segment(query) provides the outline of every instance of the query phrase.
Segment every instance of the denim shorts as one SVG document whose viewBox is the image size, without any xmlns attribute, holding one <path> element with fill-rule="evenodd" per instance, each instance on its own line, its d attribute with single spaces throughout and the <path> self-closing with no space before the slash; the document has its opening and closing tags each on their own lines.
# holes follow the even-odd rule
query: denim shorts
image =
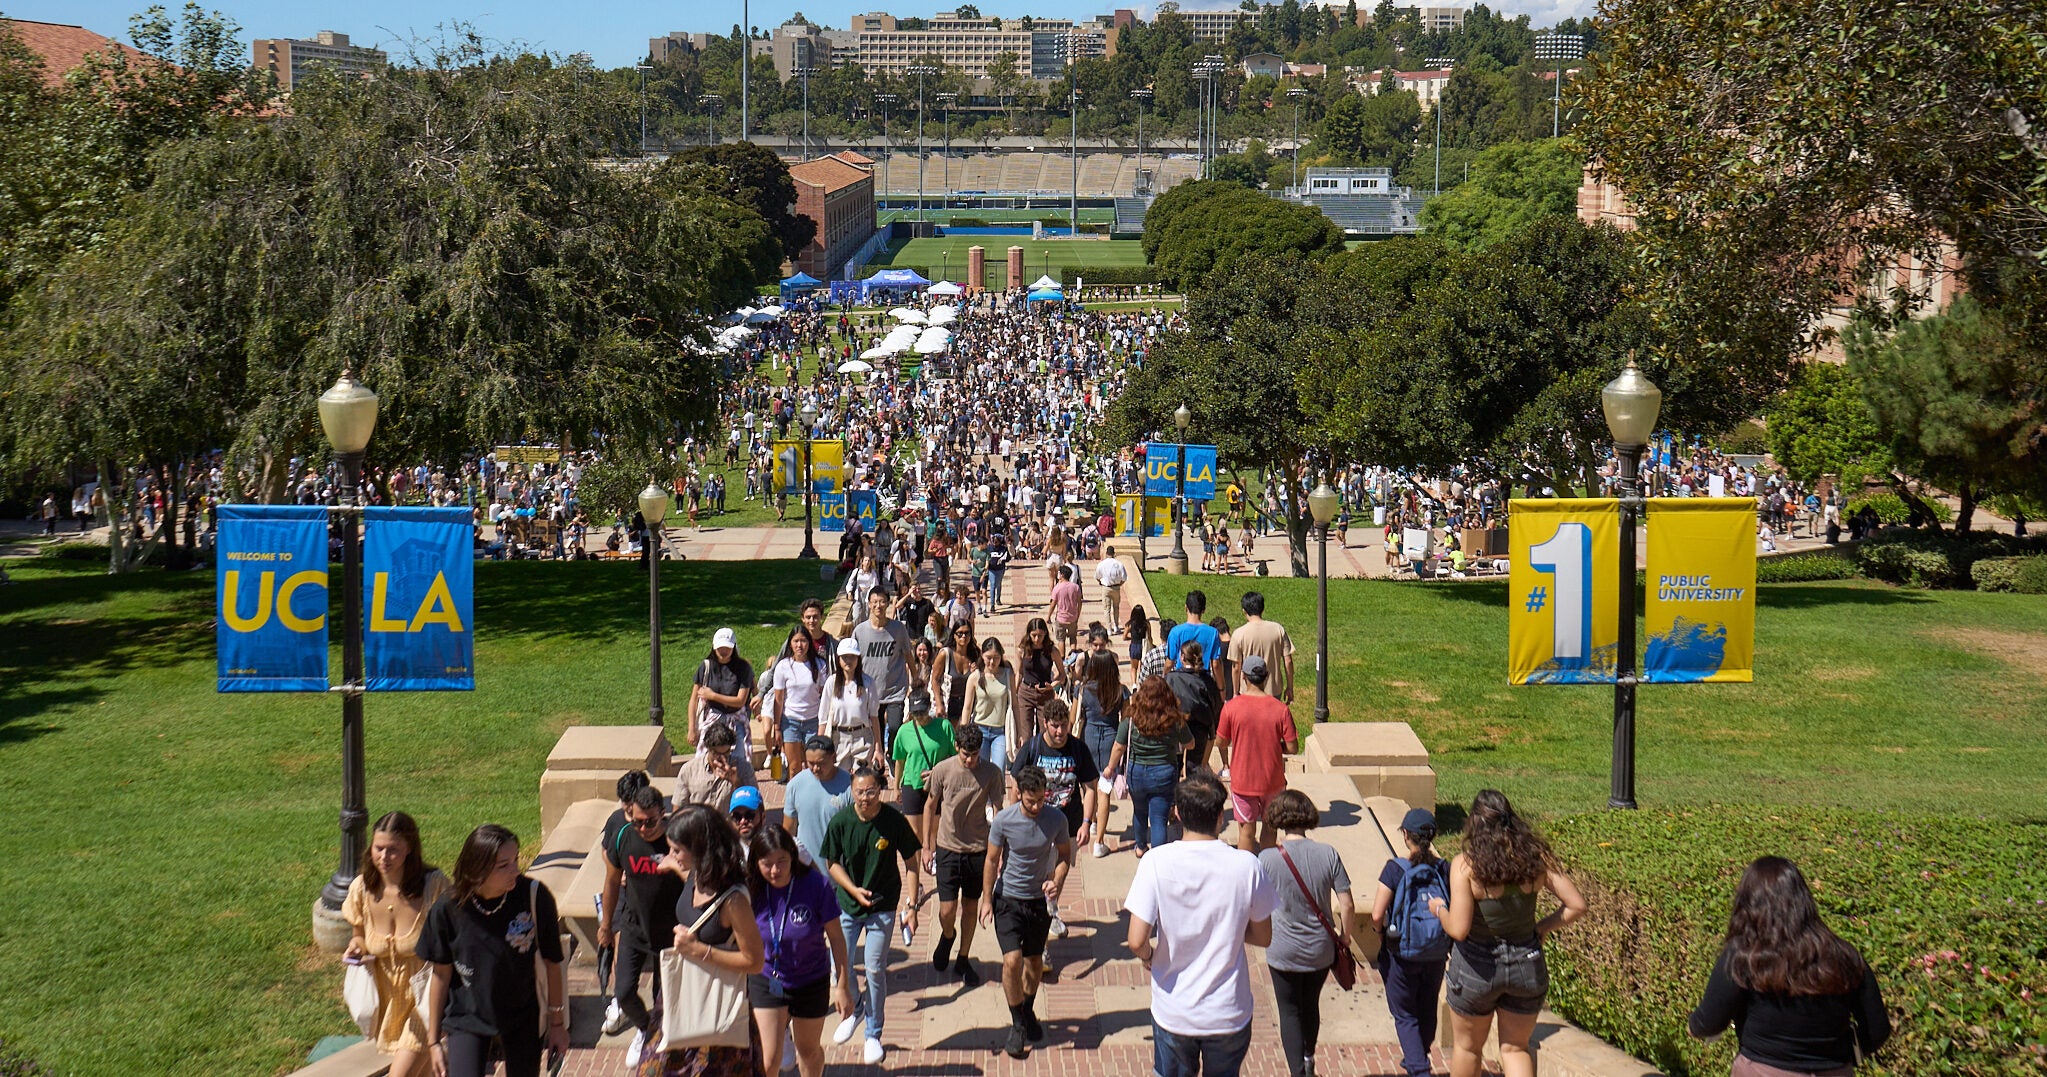
<svg viewBox="0 0 2047 1077">
<path fill-rule="evenodd" d="M 1445 979 L 1447 1001 L 1454 1012 L 1467 1017 L 1489 1016 L 1498 1010 L 1521 1015 L 1533 1015 L 1539 1012 L 1545 1000 L 1549 983 L 1546 961 L 1539 940 L 1510 941 L 1500 940 L 1489 945 L 1493 966 L 1491 977 L 1482 976 L 1466 957 L 1465 943 L 1458 944 L 1449 961 Z"/>
</svg>

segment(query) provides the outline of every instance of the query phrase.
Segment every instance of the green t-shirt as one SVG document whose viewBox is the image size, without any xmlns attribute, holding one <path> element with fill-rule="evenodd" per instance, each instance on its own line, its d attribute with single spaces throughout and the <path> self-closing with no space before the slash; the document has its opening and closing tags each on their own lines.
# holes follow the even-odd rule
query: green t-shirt
<svg viewBox="0 0 2047 1077">
<path fill-rule="evenodd" d="M 900 899 L 901 883 L 897 858 L 912 859 L 922 846 L 903 814 L 892 805 L 883 803 L 872 821 L 862 820 L 851 804 L 832 817 L 818 855 L 828 863 L 837 863 L 856 886 L 871 891 L 873 906 L 864 907 L 844 889 L 836 891 L 841 909 L 849 915 L 858 916 L 877 911 L 894 911 Z"/>
<path fill-rule="evenodd" d="M 892 760 L 903 763 L 902 783 L 906 788 L 923 789 L 926 771 L 956 753 L 951 723 L 935 716 L 923 723 L 907 723 L 895 735 L 892 752 Z"/>
</svg>

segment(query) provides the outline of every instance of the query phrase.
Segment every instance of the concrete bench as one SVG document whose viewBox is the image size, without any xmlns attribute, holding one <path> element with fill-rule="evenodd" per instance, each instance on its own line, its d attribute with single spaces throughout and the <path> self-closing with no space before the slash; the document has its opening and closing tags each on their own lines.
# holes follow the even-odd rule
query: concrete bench
<svg viewBox="0 0 2047 1077">
<path fill-rule="evenodd" d="M 1345 775 L 1353 782 L 1360 796 L 1384 796 L 1434 810 L 1437 781 L 1424 746 L 1405 722 L 1351 723 L 1321 723 L 1309 736 L 1302 752 L 1308 771 Z"/>
<path fill-rule="evenodd" d="M 293 1072 L 289 1077 L 383 1077 L 390 1071 L 391 1057 L 379 1052 L 374 1043 L 366 1040 L 339 1050 Z"/>
<path fill-rule="evenodd" d="M 547 758 L 546 770 L 612 770 L 615 776 L 626 771 L 644 769 L 651 775 L 672 774 L 671 751 L 663 727 L 647 724 L 603 726 L 573 726 L 564 730 Z"/>
<path fill-rule="evenodd" d="M 583 800 L 568 809 L 539 846 L 539 850 L 527 868 L 526 874 L 546 885 L 555 897 L 559 913 L 565 918 L 575 911 L 565 897 L 576 874 L 594 855 L 603 825 L 618 803 L 614 798 Z"/>
</svg>

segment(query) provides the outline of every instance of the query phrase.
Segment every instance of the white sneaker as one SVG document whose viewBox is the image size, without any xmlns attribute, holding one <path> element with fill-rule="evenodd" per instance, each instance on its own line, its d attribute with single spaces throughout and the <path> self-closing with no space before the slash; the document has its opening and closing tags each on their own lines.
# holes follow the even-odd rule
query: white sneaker
<svg viewBox="0 0 2047 1077">
<path fill-rule="evenodd" d="M 796 1050 L 793 1040 L 793 1030 L 785 1027 L 785 1036 L 782 1048 L 780 1071 L 786 1073 L 797 1069 L 798 1063 Z"/>
<path fill-rule="evenodd" d="M 833 1044 L 838 1045 L 843 1045 L 849 1042 L 860 1028 L 864 1020 L 862 1015 L 857 1012 L 843 1019 L 836 1028 L 833 1035 Z"/>
<path fill-rule="evenodd" d="M 645 1044 L 646 1036 L 645 1030 L 637 1030 L 627 1049 L 625 1060 L 625 1065 L 628 1071 L 638 1067 Z"/>
<path fill-rule="evenodd" d="M 880 1040 L 869 1036 L 865 1042 L 863 1053 L 863 1060 L 866 1064 L 873 1065 L 882 1062 L 885 1052 L 884 1046 Z"/>
<path fill-rule="evenodd" d="M 1068 936 L 1067 924 L 1056 914 L 1051 917 L 1049 932 L 1050 937 L 1063 939 Z"/>
<path fill-rule="evenodd" d="M 1094 858 L 1104 858 L 1110 855 L 1110 848 L 1106 843 L 1098 842 L 1093 845 L 1092 854 Z"/>
<path fill-rule="evenodd" d="M 608 1001 L 602 1031 L 607 1035 L 615 1035 L 624 1031 L 628 1024 L 628 1020 L 621 1010 L 615 998 Z"/>
</svg>

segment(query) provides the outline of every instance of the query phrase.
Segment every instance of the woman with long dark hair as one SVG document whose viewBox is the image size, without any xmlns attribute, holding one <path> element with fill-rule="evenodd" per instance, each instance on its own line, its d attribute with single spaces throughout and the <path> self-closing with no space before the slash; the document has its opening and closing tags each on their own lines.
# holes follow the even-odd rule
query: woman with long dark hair
<svg viewBox="0 0 2047 1077">
<path fill-rule="evenodd" d="M 699 744 L 703 727 L 711 723 L 726 724 L 734 730 L 741 755 L 751 758 L 751 728 L 748 715 L 756 680 L 753 668 L 739 653 L 736 634 L 731 628 L 720 628 L 715 632 L 712 647 L 695 672 L 689 709 L 689 744 Z"/>
<path fill-rule="evenodd" d="M 1039 727 L 1040 712 L 1046 700 L 1050 699 L 1063 679 L 1063 653 L 1053 638 L 1047 621 L 1042 617 L 1033 617 L 1027 623 L 1022 637 L 1018 642 L 1019 653 L 1016 661 L 1019 677 L 1018 695 L 1020 711 L 1019 738 L 1025 739 L 1043 732 Z"/>
<path fill-rule="evenodd" d="M 1537 1068 L 1528 1043 L 1547 992 L 1549 979 L 1542 947 L 1545 936 L 1583 916 L 1587 905 L 1544 839 L 1516 812 L 1502 792 L 1486 789 L 1475 795 L 1463 832 L 1463 850 L 1452 862 L 1449 904 L 1432 896 L 1429 905 L 1455 943 L 1445 976 L 1456 1044 L 1451 1060 L 1452 1077 L 1479 1077 L 1482 1051 L 1497 1013 L 1503 1077 L 1534 1077 Z M 1539 920 L 1536 915 L 1537 897 L 1546 888 L 1560 900 L 1562 908 Z"/>
<path fill-rule="evenodd" d="M 448 888 L 448 877 L 424 862 L 418 825 L 408 813 L 393 811 L 376 820 L 356 878 L 352 880 L 341 911 L 353 930 L 343 960 L 370 965 L 379 987 L 380 1004 L 374 1041 L 380 1052 L 391 1056 L 390 1073 L 395 1077 L 411 1077 L 428 1071 L 422 1064 L 429 1042 L 411 980 L 425 964 L 415 952 L 427 914 Z"/>
<path fill-rule="evenodd" d="M 1141 661 L 1147 648 L 1152 644 L 1151 620 L 1142 604 L 1135 604 L 1131 608 L 1124 626 L 1124 630 L 1128 643 L 1128 654 L 1132 682 L 1142 681 Z"/>
<path fill-rule="evenodd" d="M 1740 1042 L 1732 1077 L 1850 1077 L 1858 1060 L 1874 1055 L 1890 1036 L 1891 1026 L 1875 975 L 1857 949 L 1833 933 L 1823 921 L 1804 876 L 1791 860 L 1767 855 L 1750 864 L 1736 890 L 1727 934 L 1700 1002 L 1687 1022 L 1692 1036 L 1714 1038 L 1732 1024 Z"/>
<path fill-rule="evenodd" d="M 817 652 L 816 642 L 804 626 L 798 625 L 790 633 L 785 644 L 786 657 L 775 663 L 773 672 L 771 714 L 774 726 L 778 729 L 787 773 L 792 776 L 801 770 L 806 741 L 818 732 L 823 690 L 831 659 Z"/>
<path fill-rule="evenodd" d="M 1108 770 L 1112 774 L 1127 763 L 1126 780 L 1131 797 L 1138 858 L 1169 839 L 1168 820 L 1186 751 L 1195 741 L 1176 696 L 1162 677 L 1144 681 L 1124 707 Z"/>
<path fill-rule="evenodd" d="M 763 1073 L 776 1074 L 784 1065 L 785 1034 L 793 1042 L 796 1066 L 802 1077 L 820 1077 L 824 1067 L 823 1028 L 835 1003 L 842 1016 L 854 1012 L 844 935 L 836 926 L 839 913 L 833 886 L 823 870 L 805 863 L 794 836 L 780 827 L 764 827 L 754 836 L 748 878 L 750 896 L 764 945 L 764 970 L 749 977 L 748 993 L 764 1054 Z"/>
<path fill-rule="evenodd" d="M 764 946 L 747 889 L 745 858 L 738 830 L 726 815 L 704 804 L 684 804 L 670 814 L 666 828 L 671 850 L 662 860 L 661 869 L 685 879 L 677 904 L 672 948 L 680 958 L 708 967 L 749 976 L 760 973 L 764 964 Z M 628 1068 L 637 1067 L 638 1077 L 755 1077 L 762 1052 L 755 1027 L 748 1047 L 705 1046 L 646 1053 L 639 1059 L 627 1058 Z M 658 1008 L 650 1020 L 650 1027 L 659 1028 L 663 1023 Z M 691 930 L 714 907 L 700 930 Z M 664 1006 L 676 1000 L 663 999 Z"/>
<path fill-rule="evenodd" d="M 1082 718 L 1080 735 L 1097 764 L 1106 765 L 1112 756 L 1124 705 L 1129 693 L 1121 685 L 1120 664 L 1115 655 L 1105 649 L 1090 653 L 1085 664 L 1079 706 Z M 1098 786 L 1090 792 L 1095 800 L 1093 817 L 1096 821 L 1093 855 L 1098 858 L 1107 856 L 1110 851 L 1107 842 L 1109 815 L 1112 809 L 1112 798 Z"/>
<path fill-rule="evenodd" d="M 969 676 L 962 719 L 982 727 L 984 739 L 984 756 L 1006 772 L 1009 750 L 1018 742 L 1016 716 L 1015 669 L 1007 662 L 1000 641 L 991 635 L 982 644 L 980 667 Z"/>
<path fill-rule="evenodd" d="M 974 643 L 972 622 L 961 622 L 949 626 L 950 645 L 935 657 L 931 669 L 928 689 L 935 710 L 942 710 L 947 720 L 957 725 L 965 720 L 966 687 L 972 675 L 980 669 L 981 653 Z"/>
<path fill-rule="evenodd" d="M 537 1077 L 543 1051 L 564 1052 L 568 1049 L 565 983 L 557 907 L 549 889 L 519 872 L 519 839 L 509 829 L 487 823 L 470 832 L 456 861 L 450 890 L 429 912 L 416 947 L 417 956 L 434 966 L 425 1020 L 428 1044 L 435 1057 L 434 1072 L 442 1077 L 482 1077 L 489 1070 L 493 1045 L 503 1057 L 505 1077 Z M 544 1014 L 540 995 L 544 988 L 547 1000 Z"/>
<path fill-rule="evenodd" d="M 839 765 L 848 769 L 864 761 L 880 767 L 882 759 L 878 736 L 879 694 L 865 677 L 860 646 L 850 637 L 838 643 L 835 668 L 825 683 L 819 733 L 835 741 Z"/>
</svg>

